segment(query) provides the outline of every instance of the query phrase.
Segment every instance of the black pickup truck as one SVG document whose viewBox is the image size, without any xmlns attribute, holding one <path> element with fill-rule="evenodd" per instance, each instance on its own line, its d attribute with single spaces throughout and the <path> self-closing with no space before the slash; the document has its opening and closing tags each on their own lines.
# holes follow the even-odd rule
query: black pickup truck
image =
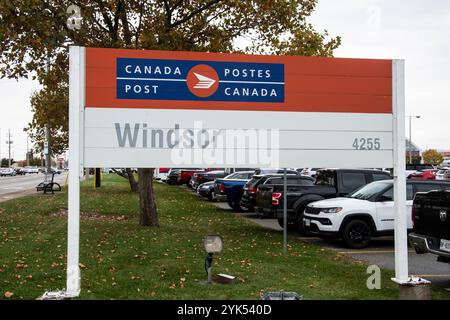
<svg viewBox="0 0 450 320">
<path fill-rule="evenodd" d="M 418 254 L 429 253 L 437 255 L 437 260 L 441 262 L 450 263 L 450 188 L 443 191 L 431 191 L 427 193 L 417 193 L 414 199 L 412 210 L 413 228 L 413 233 L 409 234 L 409 240 L 411 244 L 415 249 Z"/>
<path fill-rule="evenodd" d="M 380 170 L 358 169 L 322 169 L 317 172 L 315 182 L 313 186 L 295 185 L 287 185 L 287 212 L 288 224 L 292 225 L 294 224 L 301 233 L 305 232 L 303 224 L 303 213 L 307 205 L 312 202 L 335 197 L 343 197 L 360 187 L 374 181 L 392 179 L 389 173 Z M 279 185 L 259 185 L 256 192 L 256 198 L 255 211 L 265 216 L 277 218 L 281 227 L 283 223 L 283 184 Z"/>
</svg>

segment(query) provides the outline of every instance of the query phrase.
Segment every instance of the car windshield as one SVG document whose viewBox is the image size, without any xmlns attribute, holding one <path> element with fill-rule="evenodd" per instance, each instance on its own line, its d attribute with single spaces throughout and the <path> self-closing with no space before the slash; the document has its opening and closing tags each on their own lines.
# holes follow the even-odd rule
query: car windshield
<svg viewBox="0 0 450 320">
<path fill-rule="evenodd" d="M 358 189 L 352 193 L 349 194 L 348 197 L 351 198 L 363 200 L 367 200 L 378 194 L 384 190 L 391 184 L 384 182 L 386 181 L 376 181 L 378 182 L 373 182 Z"/>
<path fill-rule="evenodd" d="M 236 172 L 234 173 L 233 173 L 225 177 L 224 179 L 237 179 L 235 178 L 239 176 L 243 173 L 241 172 Z"/>
</svg>

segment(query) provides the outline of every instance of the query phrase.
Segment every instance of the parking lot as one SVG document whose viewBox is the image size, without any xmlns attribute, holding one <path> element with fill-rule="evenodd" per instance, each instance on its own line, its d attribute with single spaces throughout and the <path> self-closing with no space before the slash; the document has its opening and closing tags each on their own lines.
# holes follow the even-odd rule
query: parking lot
<svg viewBox="0 0 450 320">
<path fill-rule="evenodd" d="M 19 176 L 20 175 L 9 177 L 11 176 L 0 177 L 0 202 L 4 201 L 28 194 L 36 193 L 36 187 L 39 183 L 43 181 L 45 177 L 43 173 L 37 174 L 30 174 Z M 66 179 L 67 173 L 63 171 L 63 173 L 55 175 L 55 181 L 63 185 Z"/>
<path fill-rule="evenodd" d="M 373 239 L 373 243 L 367 248 L 363 249 L 348 249 L 339 241 L 330 242 L 314 236 L 301 236 L 295 231 L 288 232 L 288 242 L 293 240 L 307 242 L 333 250 L 339 254 L 346 255 L 357 261 L 362 261 L 371 265 L 376 265 L 382 268 L 393 270 L 395 269 L 394 260 L 394 241 L 393 237 L 387 236 Z M 419 255 L 415 253 L 414 249 L 410 247 L 408 251 L 409 253 L 409 274 L 421 277 L 430 281 L 435 285 L 441 286 L 450 289 L 450 265 L 436 261 L 436 255 L 428 254 Z M 227 203 L 223 202 L 212 202 L 218 207 L 224 210 L 224 213 L 238 215 L 250 220 L 257 224 L 269 229 L 282 232 L 282 228 L 280 228 L 276 219 L 261 218 L 258 214 L 252 213 L 236 213 L 231 210 Z M 202 198 L 201 201 L 207 201 Z"/>
</svg>

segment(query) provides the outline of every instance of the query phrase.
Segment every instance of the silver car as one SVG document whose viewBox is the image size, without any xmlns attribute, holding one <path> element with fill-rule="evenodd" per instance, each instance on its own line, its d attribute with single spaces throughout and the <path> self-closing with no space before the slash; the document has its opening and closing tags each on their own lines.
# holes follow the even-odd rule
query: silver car
<svg viewBox="0 0 450 320">
<path fill-rule="evenodd" d="M 16 171 L 12 168 L 0 168 L 0 176 L 14 176 L 16 175 Z"/>
</svg>

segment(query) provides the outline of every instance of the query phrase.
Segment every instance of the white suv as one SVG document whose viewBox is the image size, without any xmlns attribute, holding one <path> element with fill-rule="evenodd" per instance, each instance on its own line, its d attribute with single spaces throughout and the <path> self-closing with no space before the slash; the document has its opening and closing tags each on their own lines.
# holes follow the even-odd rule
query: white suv
<svg viewBox="0 0 450 320">
<path fill-rule="evenodd" d="M 394 226 L 394 215 L 393 184 L 393 180 L 385 180 L 373 182 L 360 188 L 344 198 L 335 198 L 323 200 L 311 203 L 305 208 L 303 221 L 305 228 L 309 232 L 317 234 L 325 238 L 342 238 L 347 246 L 351 248 L 363 248 L 368 246 L 372 237 L 393 234 Z M 408 229 L 412 229 L 411 210 L 413 199 L 416 192 L 427 192 L 433 190 L 450 190 L 450 182 L 438 181 L 429 181 L 411 180 L 407 182 L 407 200 L 406 204 L 407 224 Z"/>
</svg>

